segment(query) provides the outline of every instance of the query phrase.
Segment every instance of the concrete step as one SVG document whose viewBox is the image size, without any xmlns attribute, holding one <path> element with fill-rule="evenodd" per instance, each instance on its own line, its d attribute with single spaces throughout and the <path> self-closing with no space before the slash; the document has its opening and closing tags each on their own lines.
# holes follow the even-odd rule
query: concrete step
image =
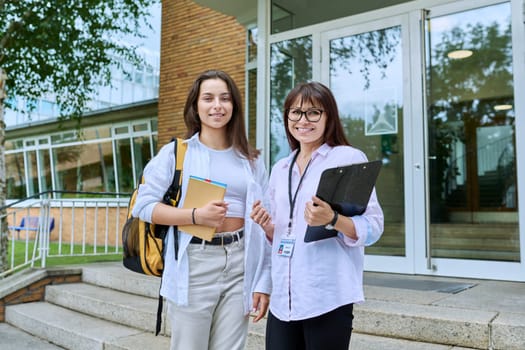
<svg viewBox="0 0 525 350">
<path fill-rule="evenodd" d="M 473 310 L 459 312 L 457 308 L 431 305 L 411 305 L 401 302 L 373 300 L 367 300 L 367 302 L 354 308 L 354 328 L 356 332 L 386 337 L 398 338 L 429 343 L 454 345 L 479 349 L 488 349 L 490 342 L 490 331 L 489 326 L 492 320 L 497 316 L 496 312 Z"/>
<path fill-rule="evenodd" d="M 487 349 L 489 342 L 489 332 L 488 325 L 495 316 L 494 312 L 475 311 L 467 313 L 458 313 L 456 309 L 447 307 L 428 305 L 411 305 L 402 300 L 398 302 L 394 301 L 368 300 L 365 304 L 355 306 L 354 332 L 390 338 L 429 343 Z M 92 265 L 84 268 L 82 281 L 143 295 L 154 296 L 158 295 L 159 279 L 155 277 L 147 276 L 131 272 L 119 265 L 111 264 L 103 265 Z M 264 339 L 265 319 L 257 324 L 251 326 L 250 331 L 254 338 L 261 334 Z M 162 332 L 169 336 L 169 327 Z M 115 303 L 118 303 L 118 297 L 114 297 Z M 80 296 L 72 296 L 72 300 Z M 168 322 L 162 321 L 165 326 Z M 147 328 L 150 332 L 153 328 Z"/>
<path fill-rule="evenodd" d="M 6 308 L 6 322 L 39 338 L 44 339 L 66 349 L 83 350 L 132 350 L 155 349 L 169 349 L 169 338 L 164 336 L 155 337 L 153 333 L 125 326 L 74 311 L 46 302 L 35 302 L 32 303 L 13 305 Z"/>
<path fill-rule="evenodd" d="M 73 284 L 51 285 L 46 287 L 45 300 L 50 303 L 109 321 L 154 333 L 156 322 L 158 299 L 126 293 L 119 291 L 86 283 L 71 283 Z"/>
<path fill-rule="evenodd" d="M 466 350 L 466 348 L 453 347 L 433 344 L 428 344 L 397 339 L 392 339 L 356 333 L 352 335 L 351 345 L 349 350 L 397 350 L 401 349 L 406 350 Z M 6 323 L 0 323 L 0 337 L 3 350 L 39 349 L 40 350 L 62 350 L 67 349 L 76 350 L 77 348 L 69 348 L 63 347 L 53 344 L 48 341 L 30 334 L 16 327 Z M 129 349 L 169 349 L 168 338 L 164 337 L 159 341 L 152 342 L 150 333 L 143 333 L 118 340 L 120 344 L 112 343 L 106 344 L 106 349 L 120 350 Z M 264 350 L 264 333 L 253 332 L 252 324 L 250 326 L 251 332 L 248 338 L 245 350 Z M 157 348 L 152 346 L 163 346 Z"/>
<path fill-rule="evenodd" d="M 145 275 L 133 272 L 125 268 L 122 264 L 112 262 L 110 263 L 91 264 L 83 267 L 82 272 L 82 281 L 88 283 L 129 293 L 158 299 L 161 279 L 158 277 Z"/>
<path fill-rule="evenodd" d="M 116 263 L 90 264 L 83 268 L 82 283 L 51 285 L 46 286 L 45 302 L 40 302 L 6 306 L 6 322 L 25 334 L 29 333 L 36 337 L 29 341 L 40 341 L 48 347 L 50 342 L 66 349 L 143 349 L 148 348 L 169 349 L 169 324 L 164 314 L 162 334 L 156 338 L 153 334 L 156 317 L 160 279 L 131 272 Z M 364 304 L 356 305 L 354 309 L 354 328 L 350 349 L 355 350 L 383 349 L 430 350 L 461 349 L 486 349 L 511 350 L 523 349 L 523 318 L 517 314 L 479 309 L 469 309 L 465 303 L 473 298 L 468 298 L 440 292 L 388 288 L 372 285 L 365 285 L 367 300 Z M 255 324 L 250 323 L 246 350 L 264 350 L 266 318 Z M 11 331 L 4 336 L 5 331 L 0 328 L 0 339 L 12 339 Z M 508 292 L 514 298 L 520 298 L 522 294 L 517 294 L 511 285 Z M 498 283 L 500 292 L 504 292 L 502 284 Z M 481 291 L 478 297 L 485 295 L 487 291 Z M 512 299 L 517 306 L 519 299 Z M 36 346 L 26 348 L 42 348 Z"/>
<path fill-rule="evenodd" d="M 50 350 L 63 350 L 64 348 L 53 344 L 41 338 L 39 338 L 21 330 L 9 324 L 5 323 L 0 323 L 0 332 L 1 346 L 2 350 L 16 350 L 27 349 Z"/>
</svg>

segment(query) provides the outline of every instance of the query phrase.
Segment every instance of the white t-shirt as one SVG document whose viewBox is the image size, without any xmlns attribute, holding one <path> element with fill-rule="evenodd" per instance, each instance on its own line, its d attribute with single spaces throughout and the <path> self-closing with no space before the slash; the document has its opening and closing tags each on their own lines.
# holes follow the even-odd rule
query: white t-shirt
<svg viewBox="0 0 525 350">
<path fill-rule="evenodd" d="M 243 162 L 239 155 L 231 148 L 224 150 L 218 150 L 210 149 L 207 146 L 200 144 L 208 150 L 210 157 L 210 179 L 216 181 L 227 184 L 224 200 L 228 203 L 228 210 L 225 217 L 244 218 L 245 210 L 246 197 L 248 182 L 245 175 Z"/>
</svg>

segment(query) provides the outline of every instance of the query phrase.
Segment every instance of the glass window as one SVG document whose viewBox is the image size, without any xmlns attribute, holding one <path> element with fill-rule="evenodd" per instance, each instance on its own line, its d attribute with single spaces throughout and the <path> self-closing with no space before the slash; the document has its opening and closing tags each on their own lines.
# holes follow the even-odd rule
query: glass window
<svg viewBox="0 0 525 350">
<path fill-rule="evenodd" d="M 135 182 L 135 186 L 137 185 L 140 176 L 146 164 L 152 157 L 151 151 L 150 138 L 146 136 L 142 137 L 137 137 L 133 138 L 134 156 Z"/>
<path fill-rule="evenodd" d="M 149 127 L 157 129 L 157 120 L 153 118 L 147 120 L 115 126 L 116 134 L 126 139 L 117 141 L 117 152 L 114 157 L 110 132 L 113 125 L 103 125 L 82 130 L 83 136 L 82 141 L 76 137 L 76 131 L 69 131 L 52 135 L 48 138 L 32 139 L 25 140 L 26 146 L 31 146 L 31 150 L 26 151 L 26 167 L 24 167 L 24 152 L 14 152 L 13 149 L 22 149 L 24 145 L 24 140 L 7 141 L 6 145 L 9 150 L 6 154 L 6 169 L 7 199 L 20 199 L 36 193 L 52 190 L 59 190 L 89 192 L 116 192 L 115 161 L 120 165 L 118 169 L 119 180 L 125 193 L 130 193 L 134 186 L 134 173 L 136 177 L 155 153 L 157 145 L 157 130 L 149 131 Z M 133 153 L 131 153 L 130 140 L 132 136 L 133 138 Z M 50 151 L 49 139 L 54 148 Z M 142 135 L 134 138 L 133 133 Z M 26 173 L 28 181 L 26 184 Z"/>
<path fill-rule="evenodd" d="M 56 188 L 61 190 L 76 191 L 101 192 L 111 192 L 115 190 L 113 164 L 113 155 L 111 141 L 99 143 L 80 144 L 72 146 L 54 148 L 53 152 L 54 166 L 57 184 Z"/>
<path fill-rule="evenodd" d="M 156 118 L 151 120 L 151 131 L 154 132 L 158 131 L 158 120 Z"/>
<path fill-rule="evenodd" d="M 89 128 L 84 130 L 83 133 L 84 140 L 92 140 L 108 138 L 112 135 L 110 135 L 110 130 L 111 130 L 109 126 L 98 126 L 100 127 L 93 128 Z"/>
<path fill-rule="evenodd" d="M 139 124 L 134 124 L 133 126 L 133 130 L 134 132 L 147 131 L 148 129 L 148 124 L 146 123 L 141 123 Z"/>
<path fill-rule="evenodd" d="M 134 84 L 131 82 L 127 81 L 123 81 L 122 84 L 122 92 L 120 104 L 128 104 L 134 102 Z"/>
<path fill-rule="evenodd" d="M 6 151 L 18 149 L 22 149 L 23 147 L 23 140 L 6 140 L 5 143 L 5 149 Z"/>
<path fill-rule="evenodd" d="M 26 152 L 27 160 L 27 165 L 26 169 L 28 178 L 28 195 L 30 196 L 39 193 L 38 176 L 37 151 L 33 150 Z"/>
<path fill-rule="evenodd" d="M 37 152 L 38 157 L 39 175 L 40 179 L 39 184 L 39 192 L 51 191 L 53 189 L 52 186 L 51 166 L 50 153 L 49 149 L 45 148 L 46 149 L 39 149 Z"/>
<path fill-rule="evenodd" d="M 118 181 L 118 192 L 125 193 L 131 193 L 135 187 L 134 176 L 133 172 L 131 171 L 133 168 L 131 150 L 131 143 L 129 138 L 124 139 L 120 139 L 115 141 L 116 156 L 116 162 Z"/>
<path fill-rule="evenodd" d="M 302 37 L 271 44 L 270 71 L 270 83 L 271 87 L 270 104 L 270 159 L 271 167 L 279 159 L 289 154 L 289 148 L 284 128 L 283 113 L 283 107 L 285 98 L 290 91 L 297 83 L 312 80 L 312 40 L 311 36 Z"/>
<path fill-rule="evenodd" d="M 511 11 L 510 2 L 495 5 L 428 19 L 427 27 L 428 145 L 429 155 L 430 229 L 432 253 L 433 257 L 485 260 L 520 261 L 516 164 L 516 130 L 515 125 L 511 22 Z"/>
<path fill-rule="evenodd" d="M 138 84 L 142 85 L 142 84 L 144 80 L 144 72 L 140 69 L 135 69 L 134 74 L 134 82 Z"/>
<path fill-rule="evenodd" d="M 58 144 L 65 143 L 74 142 L 78 140 L 76 131 L 68 131 L 70 132 L 66 132 L 58 134 L 51 135 L 51 143 L 54 144 Z"/>
<path fill-rule="evenodd" d="M 404 176 L 403 167 L 404 160 L 402 123 L 403 117 L 403 80 L 401 26 L 392 27 L 334 39 L 330 41 L 330 87 L 336 99 L 347 137 L 351 144 L 364 152 L 370 160 L 382 159 L 383 165 L 376 187 L 384 213 L 385 229 L 381 239 L 374 245 L 366 248 L 366 253 L 395 256 L 405 256 L 405 248 Z"/>
<path fill-rule="evenodd" d="M 129 133 L 129 127 L 127 126 L 119 126 L 114 129 L 114 134 L 116 135 L 125 134 Z"/>
<path fill-rule="evenodd" d="M 247 61 L 250 62 L 255 61 L 257 57 L 257 35 L 258 31 L 257 28 L 250 28 L 252 29 L 248 29 L 247 34 L 248 38 L 247 39 Z"/>
<path fill-rule="evenodd" d="M 26 189 L 25 170 L 23 155 L 23 152 L 18 152 L 14 153 L 9 153 L 5 155 L 6 167 L 6 178 L 7 194 L 7 198 L 12 199 L 19 199 L 27 197 Z"/>
</svg>

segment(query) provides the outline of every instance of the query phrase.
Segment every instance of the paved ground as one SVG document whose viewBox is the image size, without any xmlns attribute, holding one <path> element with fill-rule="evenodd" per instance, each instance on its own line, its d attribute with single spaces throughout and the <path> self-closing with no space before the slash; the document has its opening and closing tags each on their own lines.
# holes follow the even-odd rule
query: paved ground
<svg viewBox="0 0 525 350">
<path fill-rule="evenodd" d="M 488 323 L 491 332 L 490 336 L 494 344 L 506 344 L 494 347 L 493 350 L 525 350 L 525 282 L 513 282 L 406 275 L 366 272 L 365 277 L 365 288 L 366 302 L 355 307 L 355 324 L 350 350 L 370 350 L 374 349 L 389 350 L 399 349 L 412 350 L 435 350 L 483 348 L 488 347 L 475 346 L 460 348 L 453 345 L 438 345 L 428 341 L 422 343 L 400 339 L 411 339 L 405 335 L 414 335 L 414 328 L 410 329 L 410 322 L 417 322 L 419 332 L 427 332 L 420 324 L 428 322 L 431 336 L 426 335 L 427 339 L 434 337 L 439 343 L 455 344 L 453 341 L 443 342 L 447 337 L 456 336 L 464 326 L 468 337 L 476 338 L 476 324 L 479 318 L 479 329 L 486 329 Z M 1 350 L 28 349 L 59 349 L 59 348 L 4 323 L 0 323 L 0 346 Z M 254 329 L 260 335 L 249 338 L 247 349 L 264 349 L 264 324 L 260 324 L 260 329 Z M 388 332 L 399 332 L 394 336 L 389 336 Z M 1 287 L 8 290 L 7 285 Z"/>
</svg>

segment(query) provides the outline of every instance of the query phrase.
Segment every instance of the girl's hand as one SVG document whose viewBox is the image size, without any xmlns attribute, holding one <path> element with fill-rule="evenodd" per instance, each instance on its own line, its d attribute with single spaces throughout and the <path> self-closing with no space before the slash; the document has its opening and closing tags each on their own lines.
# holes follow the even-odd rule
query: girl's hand
<svg viewBox="0 0 525 350">
<path fill-rule="evenodd" d="M 262 206 L 262 201 L 258 200 L 254 202 L 250 216 L 251 219 L 256 223 L 260 225 L 265 232 L 267 238 L 271 241 L 273 238 L 274 225 L 271 216 L 267 210 Z"/>
<path fill-rule="evenodd" d="M 264 293 L 254 292 L 253 295 L 253 301 L 252 299 L 253 308 L 252 312 L 256 314 L 253 320 L 253 324 L 257 322 L 265 316 L 268 309 L 269 303 L 269 295 Z"/>
<path fill-rule="evenodd" d="M 224 221 L 228 206 L 227 202 L 216 200 L 210 202 L 204 206 L 196 209 L 194 215 L 196 224 L 213 227 L 217 227 L 221 226 Z"/>
</svg>

